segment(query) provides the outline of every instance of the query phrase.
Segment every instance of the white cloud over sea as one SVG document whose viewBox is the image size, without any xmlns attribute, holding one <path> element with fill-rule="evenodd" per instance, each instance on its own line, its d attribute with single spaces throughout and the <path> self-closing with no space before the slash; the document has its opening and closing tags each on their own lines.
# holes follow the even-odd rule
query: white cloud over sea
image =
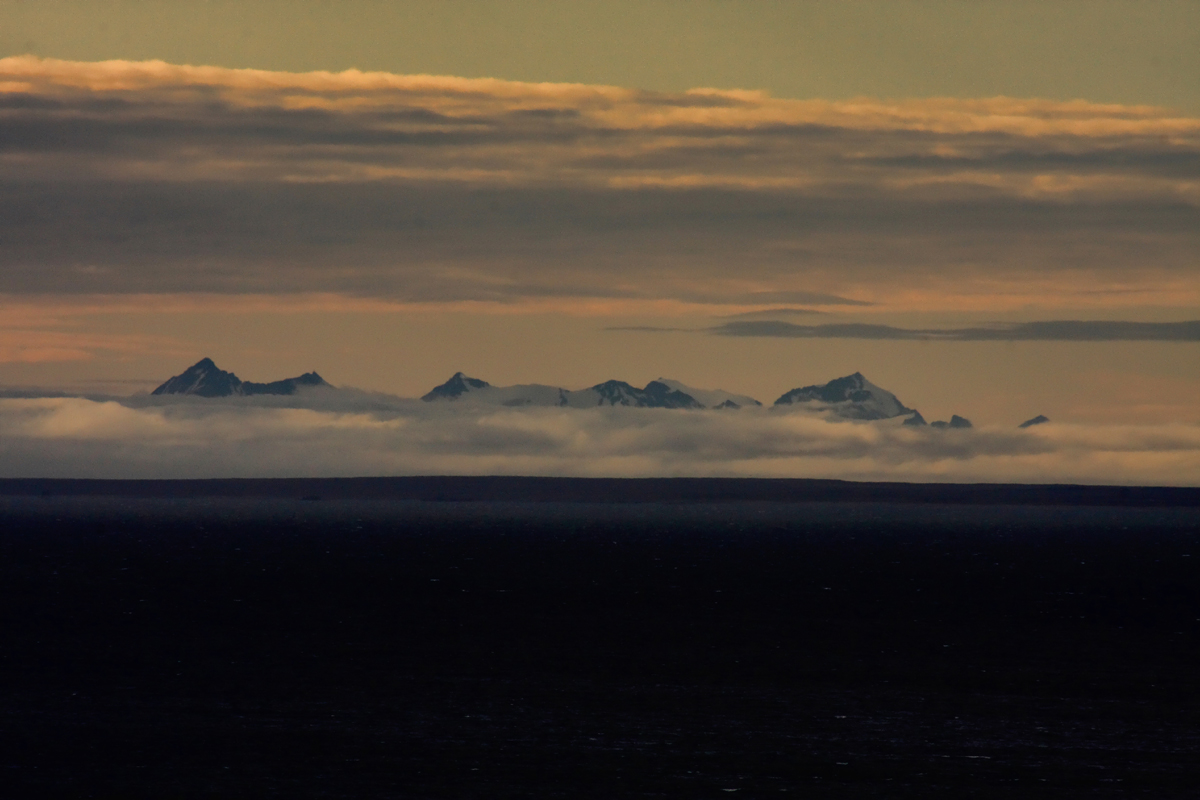
<svg viewBox="0 0 1200 800">
<path fill-rule="evenodd" d="M 862 480 L 1180 485 L 1200 486 L 1200 424 L 1090 425 L 1048 423 L 1027 429 L 984 427 L 967 430 L 906 429 L 893 421 L 865 423 L 830 420 L 812 413 L 745 409 L 734 412 L 615 408 L 579 409 L 542 408 L 502 409 L 428 403 L 364 394 L 303 404 L 287 398 L 222 400 L 135 398 L 29 397 L 0 399 L 0 477 L 190 478 L 490 474 L 569 476 L 741 476 L 838 478 Z"/>
</svg>

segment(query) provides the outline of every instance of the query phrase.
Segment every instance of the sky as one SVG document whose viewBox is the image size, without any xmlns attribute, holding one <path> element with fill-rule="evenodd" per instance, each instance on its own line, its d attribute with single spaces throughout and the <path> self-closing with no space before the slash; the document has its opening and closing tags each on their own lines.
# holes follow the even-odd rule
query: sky
<svg viewBox="0 0 1200 800">
<path fill-rule="evenodd" d="M 772 400 L 790 389 L 859 371 L 932 419 L 958 413 L 1001 431 L 1039 413 L 1074 430 L 1161 431 L 1169 458 L 1140 472 L 1089 438 L 1069 466 L 1048 460 L 1039 474 L 1120 481 L 1200 481 L 1200 322 L 1200 4 L 1193 2 L 690 2 L 0 2 L 0 388 L 49 414 L 98 421 L 55 394 L 141 395 L 206 355 L 246 380 L 269 381 L 315 370 L 333 384 L 415 398 L 459 370 L 496 384 L 543 383 L 579 389 L 614 377 L 640 386 L 660 376 Z M 834 467 L 803 449 L 754 467 L 732 451 L 694 468 L 707 473 L 998 476 L 1020 474 L 995 462 L 883 457 L 876 464 Z M 465 445 L 453 469 L 595 473 L 599 464 L 497 462 Z M 676 456 L 608 463 L 615 474 L 688 472 Z M 0 408 L 0 431 L 40 442 L 27 406 Z M 160 427 L 176 413 L 116 403 L 121 413 Z M 416 469 L 386 460 L 328 465 L 338 471 Z M 183 451 L 133 461 L 161 467 Z M 747 421 L 743 434 L 760 443 L 770 436 Z"/>
</svg>

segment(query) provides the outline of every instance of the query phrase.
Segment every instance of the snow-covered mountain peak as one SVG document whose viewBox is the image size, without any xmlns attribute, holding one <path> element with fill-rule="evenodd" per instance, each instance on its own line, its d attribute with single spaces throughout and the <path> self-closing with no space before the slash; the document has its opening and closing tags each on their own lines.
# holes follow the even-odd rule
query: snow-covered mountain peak
<svg viewBox="0 0 1200 800">
<path fill-rule="evenodd" d="M 653 409 L 737 409 L 762 406 L 755 398 L 720 390 L 697 389 L 672 378 L 657 378 L 641 388 L 621 380 L 610 380 L 577 390 L 537 384 L 497 386 L 459 371 L 420 398 L 427 402 L 451 402 L 469 407 L 534 407 L 593 408 L 607 406 Z M 326 405 L 335 401 L 372 405 L 411 402 L 405 399 L 332 387 L 316 371 L 269 383 L 244 382 L 233 373 L 221 369 L 207 356 L 156 388 L 151 395 L 186 395 L 208 398 L 278 395 L 295 396 L 295 400 L 271 400 L 267 402 Z M 928 421 L 914 409 L 905 406 L 895 395 L 871 382 L 859 371 L 822 384 L 805 386 L 787 392 L 774 402 L 773 408 L 802 408 L 845 419 L 864 420 L 895 420 L 911 428 L 971 428 L 972 422 L 955 414 L 949 421 Z M 1041 415 L 1021 424 L 1022 429 L 1047 421 Z"/>
<path fill-rule="evenodd" d="M 220 370 L 211 359 L 206 357 L 197 362 L 182 373 L 169 379 L 153 391 L 152 395 L 178 394 L 195 395 L 205 397 L 217 397 L 237 394 L 242 382 L 233 373 Z"/>
<path fill-rule="evenodd" d="M 490 384 L 484 381 L 466 376 L 463 372 L 459 371 L 444 383 L 436 387 L 421 398 L 425 402 L 444 399 L 452 400 L 459 398 L 474 391 L 489 388 Z"/>
<path fill-rule="evenodd" d="M 752 397 L 733 393 L 722 390 L 708 390 L 691 387 L 679 381 L 660 377 L 656 382 L 667 386 L 674 390 L 691 396 L 704 407 L 730 409 L 745 407 L 762 406 L 761 402 Z"/>
<path fill-rule="evenodd" d="M 234 373 L 222 370 L 208 357 L 202 359 L 179 375 L 169 379 L 153 391 L 151 395 L 189 395 L 203 397 L 218 397 L 260 395 L 292 395 L 304 387 L 329 387 L 328 383 L 315 372 L 306 373 L 297 377 L 266 383 L 257 383 L 240 380 Z"/>
<path fill-rule="evenodd" d="M 702 404 L 693 397 L 661 382 L 651 382 L 643 390 L 619 380 L 610 380 L 582 390 L 572 391 L 558 387 L 541 385 L 493 386 L 484 381 L 458 373 L 449 380 L 426 394 L 422 399 L 428 402 L 452 400 L 488 405 L 507 406 L 554 406 L 580 408 L 603 406 L 621 406 L 651 408 L 702 408 Z"/>
<path fill-rule="evenodd" d="M 775 407 L 803 404 L 816 410 L 829 411 L 844 418 L 868 420 L 887 419 L 912 413 L 913 409 L 904 406 L 895 395 L 872 383 L 858 371 L 850 375 L 834 379 L 823 385 L 811 385 L 790 390 L 774 402 Z"/>
<path fill-rule="evenodd" d="M 683 392 L 674 389 L 663 382 L 651 381 L 642 390 L 622 381 L 610 380 L 584 391 L 594 392 L 597 396 L 597 405 L 604 405 L 658 408 L 701 408 L 702 406 L 695 398 Z"/>
</svg>

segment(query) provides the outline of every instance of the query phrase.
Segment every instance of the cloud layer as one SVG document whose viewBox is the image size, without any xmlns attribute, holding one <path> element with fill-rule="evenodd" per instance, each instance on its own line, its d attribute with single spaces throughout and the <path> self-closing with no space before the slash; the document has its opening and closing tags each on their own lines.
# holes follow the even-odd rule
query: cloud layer
<svg viewBox="0 0 1200 800">
<path fill-rule="evenodd" d="M 365 394 L 309 402 L 295 397 L 209 401 L 192 398 L 109 400 L 72 397 L 0 399 L 0 477 L 248 477 L 434 474 L 504 474 L 602 476 L 786 476 L 911 481 L 987 481 L 1175 485 L 1200 485 L 1200 425 L 1092 426 L 1045 424 L 1028 429 L 914 430 L 889 423 L 835 422 L 804 411 L 695 412 L 629 408 L 496 410 L 402 400 Z"/>
<path fill-rule="evenodd" d="M 734 320 L 710 329 L 712 333 L 725 336 L 799 338 L 826 338 L 886 340 L 947 341 L 1065 341 L 1088 342 L 1130 341 L 1200 342 L 1200 320 L 1166 323 L 1114 321 L 1043 321 L 969 328 L 909 329 L 873 324 L 800 325 L 778 320 Z"/>
<path fill-rule="evenodd" d="M 727 304 L 894 302 L 900 291 L 1064 296 L 1095 290 L 1168 291 L 1181 304 L 1200 299 L 1200 121 L 1158 108 L 1003 98 L 825 102 L 776 99 L 759 92 L 706 90 L 669 94 L 610 87 L 351 72 L 298 74 L 126 62 L 79 63 L 20 57 L 0 60 L 0 292 L 331 292 L 421 302 L 655 298 Z"/>
</svg>

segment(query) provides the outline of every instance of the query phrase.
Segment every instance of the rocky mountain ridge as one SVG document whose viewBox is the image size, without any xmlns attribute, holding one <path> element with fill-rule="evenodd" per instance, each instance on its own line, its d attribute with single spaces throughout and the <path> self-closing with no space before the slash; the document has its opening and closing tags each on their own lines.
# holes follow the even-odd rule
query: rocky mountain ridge
<svg viewBox="0 0 1200 800">
<path fill-rule="evenodd" d="M 790 390 L 775 401 L 774 406 L 788 406 L 802 403 L 830 411 L 839 416 L 851 419 L 872 420 L 888 419 L 915 413 L 915 409 L 908 408 L 893 394 L 870 382 L 860 372 L 836 379 L 822 385 L 810 385 Z"/>
<path fill-rule="evenodd" d="M 581 408 L 603 406 L 619 406 L 647 408 L 736 410 L 745 407 L 761 407 L 762 403 L 751 397 L 718 390 L 699 390 L 674 380 L 659 378 L 640 389 L 622 381 L 612 380 L 581 390 L 571 390 L 538 384 L 498 387 L 459 372 L 421 398 L 425 402 L 454 401 L 480 405 L 519 406 L 552 406 Z M 870 382 L 859 372 L 819 385 L 812 385 L 790 390 L 775 401 L 771 408 L 799 407 L 844 419 L 861 420 L 883 420 L 906 416 L 905 426 L 924 426 L 928 424 L 918 411 L 906 406 L 892 393 Z M 931 424 L 932 428 L 970 428 L 971 422 L 955 414 L 950 422 L 938 421 Z"/>
<path fill-rule="evenodd" d="M 315 371 L 295 377 L 267 383 L 242 381 L 233 373 L 222 370 L 209 358 L 204 358 L 182 373 L 169 379 L 152 391 L 151 395 L 189 395 L 214 398 L 219 397 L 261 395 L 294 395 L 303 387 L 331 387 Z"/>
<path fill-rule="evenodd" d="M 679 409 L 734 408 L 747 404 L 759 404 L 754 399 L 719 391 L 695 390 L 679 382 L 663 379 L 652 381 L 640 389 L 624 381 L 610 380 L 582 390 L 573 390 L 536 384 L 499 387 L 459 372 L 421 398 L 425 402 L 458 401 L 475 404 L 509 406 L 553 406 L 579 408 L 606 406 Z M 710 401 L 705 404 L 698 397 Z"/>
<path fill-rule="evenodd" d="M 448 402 L 482 406 L 590 408 L 608 406 L 694 410 L 733 410 L 764 405 L 752 397 L 719 390 L 696 389 L 673 379 L 659 378 L 640 388 L 623 381 L 611 380 L 578 390 L 538 384 L 496 386 L 460 372 L 419 398 L 428 403 Z M 956 414 L 948 421 L 927 422 L 920 412 L 903 404 L 894 394 L 870 382 L 860 371 L 822 384 L 802 386 L 783 393 L 770 407 L 776 409 L 802 408 L 840 419 L 874 421 L 902 418 L 904 427 L 927 427 L 937 429 L 971 429 L 971 421 Z M 314 372 L 267 383 L 243 381 L 233 373 L 222 370 L 209 358 L 203 358 L 179 375 L 170 378 L 151 392 L 155 396 L 180 395 L 210 398 L 263 395 L 296 395 L 316 388 L 336 393 L 357 391 L 335 388 Z M 1022 429 L 1049 421 L 1040 415 L 1021 424 Z"/>
</svg>

